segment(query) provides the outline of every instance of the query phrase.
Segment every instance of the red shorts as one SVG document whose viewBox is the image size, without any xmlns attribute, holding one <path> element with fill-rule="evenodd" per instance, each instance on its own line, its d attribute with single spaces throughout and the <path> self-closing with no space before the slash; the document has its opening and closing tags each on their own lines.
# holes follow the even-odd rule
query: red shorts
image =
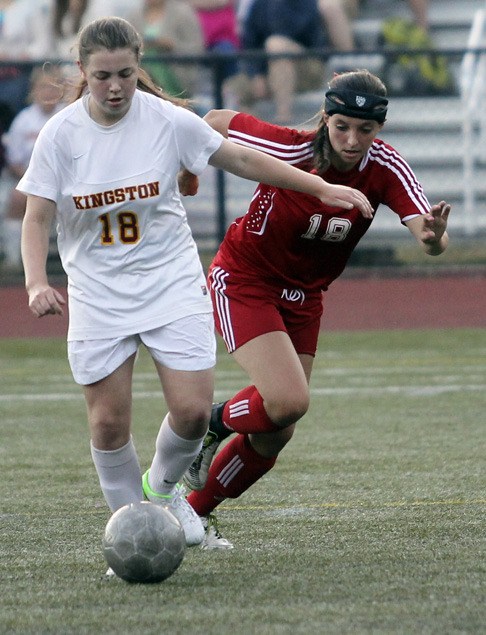
<svg viewBox="0 0 486 635">
<path fill-rule="evenodd" d="M 321 291 L 306 293 L 299 289 L 288 289 L 275 287 L 260 281 L 241 281 L 218 266 L 212 266 L 209 272 L 208 279 L 213 305 L 216 329 L 222 337 L 230 353 L 249 341 L 263 334 L 275 331 L 283 331 L 288 334 L 297 353 L 315 356 L 323 308 Z"/>
</svg>

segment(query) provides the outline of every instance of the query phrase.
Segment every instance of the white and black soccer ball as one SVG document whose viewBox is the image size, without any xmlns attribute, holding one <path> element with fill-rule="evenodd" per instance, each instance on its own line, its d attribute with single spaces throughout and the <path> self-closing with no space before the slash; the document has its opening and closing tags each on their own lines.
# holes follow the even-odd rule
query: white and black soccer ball
<svg viewBox="0 0 486 635">
<path fill-rule="evenodd" d="M 152 583 L 161 581 L 172 575 L 182 562 L 185 553 L 186 545 L 183 529 L 179 521 L 168 509 L 149 502 L 144 501 L 139 503 L 132 503 L 121 508 L 112 515 L 106 526 L 102 542 L 105 559 L 118 577 L 130 582 Z"/>
</svg>

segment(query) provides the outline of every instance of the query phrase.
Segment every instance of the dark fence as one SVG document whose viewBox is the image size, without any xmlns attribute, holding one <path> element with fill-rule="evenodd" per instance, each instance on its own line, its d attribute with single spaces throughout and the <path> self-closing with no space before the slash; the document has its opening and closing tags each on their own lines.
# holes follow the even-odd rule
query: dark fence
<svg viewBox="0 0 486 635">
<path fill-rule="evenodd" d="M 399 48 L 358 51 L 337 54 L 332 49 L 315 49 L 296 54 L 268 55 L 258 51 L 243 51 L 236 55 L 229 53 L 208 53 L 203 56 L 164 55 L 160 57 L 146 56 L 143 63 L 186 64 L 198 65 L 201 80 L 193 99 L 198 113 L 202 114 L 210 108 L 225 108 L 223 85 L 227 63 L 236 59 L 242 70 L 247 62 L 255 59 L 285 57 L 295 59 L 317 57 L 327 65 L 321 89 L 296 97 L 298 113 L 303 121 L 321 108 L 326 82 L 333 73 L 367 67 L 385 80 L 392 98 L 389 121 L 386 128 L 394 142 L 400 132 L 408 134 L 405 143 L 412 147 L 410 162 L 420 177 L 422 166 L 425 181 L 432 193 L 432 200 L 440 193 L 440 185 L 435 186 L 429 168 L 436 161 L 439 170 L 446 166 L 447 160 L 440 146 L 442 132 L 447 146 L 463 147 L 463 120 L 471 84 L 484 84 L 484 78 L 477 74 L 486 56 L 486 47 L 473 48 L 436 50 Z M 231 181 L 233 177 L 214 170 L 214 176 L 195 200 L 186 199 L 189 217 L 196 239 L 203 245 L 214 247 L 221 239 L 235 216 L 244 213 L 254 185 Z M 5 130 L 20 107 L 25 106 L 30 70 L 46 61 L 12 61 L 0 61 L 0 123 Z M 426 82 L 423 75 L 424 61 L 430 70 L 438 60 L 446 64 L 452 79 L 450 85 L 440 88 Z M 469 234 L 486 228 L 486 186 L 482 186 L 474 200 L 475 210 L 474 224 Z M 453 168 L 460 178 L 462 190 L 453 191 L 451 180 L 446 178 L 445 191 L 450 185 L 450 194 L 460 213 L 464 212 L 463 156 Z M 252 111 L 264 118 L 272 115 L 272 102 L 252 103 Z M 453 125 L 457 128 L 456 141 L 446 141 L 446 131 L 451 132 Z M 483 128 L 481 117 L 472 111 L 475 129 Z M 436 144 L 439 158 L 431 160 L 431 145 Z M 415 128 L 420 134 L 413 141 L 409 128 Z M 385 225 L 380 229 L 389 236 L 394 232 Z M 476 180 L 486 184 L 486 176 L 480 175 Z M 16 93 L 11 87 L 16 80 L 18 84 Z M 68 62 L 58 60 L 48 60 L 54 64 Z M 468 226 L 460 219 L 458 226 Z M 443 131 L 439 130 L 442 121 Z"/>
</svg>

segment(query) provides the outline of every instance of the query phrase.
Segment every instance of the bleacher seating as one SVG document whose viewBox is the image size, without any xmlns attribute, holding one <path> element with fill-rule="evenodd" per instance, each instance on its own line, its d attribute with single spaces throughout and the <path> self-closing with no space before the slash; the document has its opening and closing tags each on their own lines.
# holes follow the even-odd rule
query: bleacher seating
<svg viewBox="0 0 486 635">
<path fill-rule="evenodd" d="M 464 144 L 463 125 L 465 114 L 463 99 L 461 94 L 436 97 L 425 96 L 421 97 L 393 96 L 390 103 L 389 116 L 381 137 L 393 145 L 409 161 L 422 183 L 431 203 L 445 199 L 453 204 L 454 212 L 450 218 L 450 228 L 459 237 L 486 232 L 486 163 L 480 160 L 475 163 L 474 170 L 475 202 L 474 217 L 465 219 Z M 441 0 L 430 0 L 430 30 L 437 47 L 443 49 L 463 49 L 467 47 L 475 12 L 486 7 L 486 0 L 462 0 L 458 2 L 445 2 Z M 367 67 L 379 74 L 381 61 L 376 49 L 385 3 L 406 14 L 407 3 L 381 0 L 365 0 L 362 14 L 354 26 L 362 49 L 355 58 L 357 68 Z M 212 245 L 218 230 L 218 219 L 215 213 L 216 203 L 214 170 L 201 179 L 200 194 L 194 199 L 185 199 L 191 226 L 201 245 Z M 255 185 L 227 174 L 226 179 L 226 225 L 244 212 Z M 390 243 L 408 236 L 397 223 L 395 215 L 381 210 L 374 223 L 373 231 L 365 238 L 367 244 L 383 242 L 383 236 Z M 296 97 L 297 120 L 304 123 L 322 107 L 323 91 L 301 94 Z M 273 103 L 265 101 L 255 105 L 254 113 L 265 119 L 272 119 Z M 451 58 L 451 66 L 460 86 L 463 55 Z M 333 62 L 339 66 L 339 55 Z"/>
</svg>

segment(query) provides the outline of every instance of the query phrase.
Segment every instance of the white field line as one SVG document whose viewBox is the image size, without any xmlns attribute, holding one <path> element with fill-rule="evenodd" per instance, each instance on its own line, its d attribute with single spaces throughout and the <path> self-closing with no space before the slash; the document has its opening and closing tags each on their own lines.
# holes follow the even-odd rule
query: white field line
<svg viewBox="0 0 486 635">
<path fill-rule="evenodd" d="M 454 499 L 432 500 L 407 500 L 374 502 L 368 501 L 330 502 L 320 502 L 313 504 L 307 504 L 291 507 L 286 506 L 283 502 L 281 506 L 274 504 L 264 504 L 260 505 L 244 504 L 238 504 L 228 501 L 228 505 L 225 509 L 225 514 L 229 514 L 233 511 L 258 511 L 264 514 L 282 516 L 309 515 L 313 513 L 313 510 L 340 509 L 349 511 L 356 510 L 368 510 L 372 511 L 399 508 L 426 507 L 481 506 L 486 505 L 486 499 L 482 498 L 476 499 Z"/>
<path fill-rule="evenodd" d="M 357 500 L 353 501 L 325 501 L 313 503 L 303 503 L 296 506 L 290 507 L 284 503 L 278 504 L 267 503 L 263 504 L 236 503 L 232 500 L 228 499 L 225 505 L 224 513 L 226 517 L 236 512 L 257 512 L 272 517 L 285 517 L 300 516 L 315 517 L 316 511 L 341 510 L 350 512 L 357 511 L 361 514 L 365 512 L 374 513 L 391 509 L 439 507 L 481 507 L 486 505 L 486 498 L 458 498 L 456 499 L 438 499 L 382 501 Z M 34 512 L 25 508 L 18 512 L 1 514 L 1 518 L 6 521 L 12 521 L 18 524 L 22 519 L 32 517 L 38 519 L 43 517 L 58 518 L 50 512 Z M 84 509 L 71 513 L 69 517 L 96 515 L 106 515 L 104 504 L 100 503 L 89 509 Z M 60 518 L 65 519 L 67 515 L 63 514 Z"/>
<path fill-rule="evenodd" d="M 407 397 L 428 396 L 459 392 L 486 392 L 486 384 L 459 384 L 455 383 L 432 386 L 428 385 L 411 385 L 377 386 L 361 387 L 355 386 L 345 387 L 311 388 L 311 395 L 326 396 L 341 396 L 352 397 L 375 396 L 397 394 Z M 81 392 L 54 392 L 41 394 L 29 393 L 15 393 L 0 395 L 0 402 L 44 402 L 82 400 L 83 396 Z M 133 394 L 134 399 L 163 399 L 162 390 L 146 391 L 135 390 Z M 215 390 L 215 398 L 224 398 L 227 393 L 220 390 Z"/>
<path fill-rule="evenodd" d="M 357 367 L 315 368 L 312 375 L 313 381 L 320 377 L 345 377 L 350 380 L 354 377 L 366 376 L 371 379 L 375 376 L 383 375 L 387 376 L 394 375 L 430 375 L 437 376 L 437 366 L 400 366 L 390 366 L 367 368 Z M 450 373 L 448 377 L 460 377 L 463 382 L 465 374 L 479 375 L 486 374 L 486 365 L 482 364 L 472 365 L 454 366 L 454 373 Z M 237 369 L 224 370 L 216 368 L 216 382 L 221 382 L 229 380 L 239 380 L 245 377 L 244 371 Z M 139 372 L 135 369 L 133 380 L 134 384 L 146 381 L 157 381 L 156 372 Z M 49 375 L 52 383 L 73 385 L 73 380 L 70 372 L 63 374 Z M 45 385 L 45 377 L 31 377 L 28 383 Z M 442 374 L 448 369 L 442 367 Z"/>
</svg>

